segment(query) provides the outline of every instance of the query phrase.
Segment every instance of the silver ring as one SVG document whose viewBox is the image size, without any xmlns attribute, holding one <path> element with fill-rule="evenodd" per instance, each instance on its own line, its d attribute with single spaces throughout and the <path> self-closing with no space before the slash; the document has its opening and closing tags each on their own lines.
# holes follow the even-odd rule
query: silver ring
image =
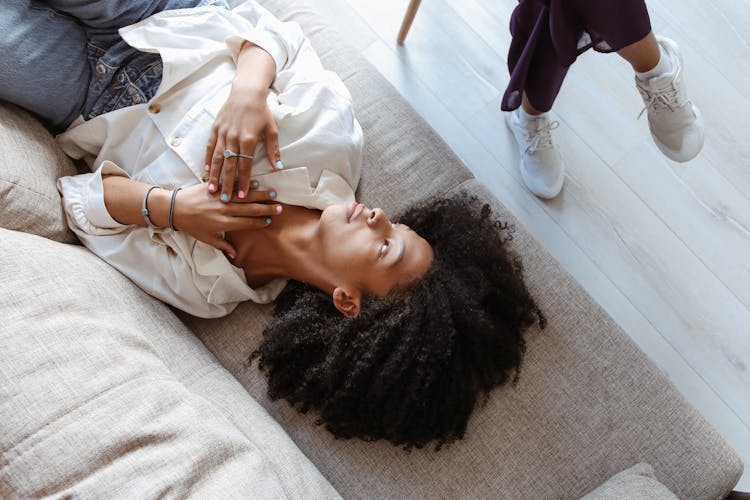
<svg viewBox="0 0 750 500">
<path fill-rule="evenodd" d="M 239 157 L 249 159 L 254 159 L 254 155 L 247 155 L 236 152 L 234 152 L 228 149 L 225 149 L 223 153 L 224 158 L 226 159 L 232 157 Z"/>
</svg>

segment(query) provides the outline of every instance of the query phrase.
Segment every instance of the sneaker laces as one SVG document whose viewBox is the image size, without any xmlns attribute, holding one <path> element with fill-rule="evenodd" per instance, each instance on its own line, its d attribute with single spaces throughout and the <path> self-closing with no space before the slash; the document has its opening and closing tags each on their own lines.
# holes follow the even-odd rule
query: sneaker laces
<svg viewBox="0 0 750 500">
<path fill-rule="evenodd" d="M 679 102 L 679 95 L 678 90 L 674 84 L 671 84 L 667 87 L 657 91 L 646 90 L 639 86 L 639 90 L 648 97 L 643 108 L 638 115 L 637 119 L 640 119 L 644 113 L 649 109 L 656 111 L 663 109 L 668 109 L 673 112 L 683 104 Z"/>
<path fill-rule="evenodd" d="M 535 131 L 536 133 L 531 140 L 525 150 L 526 154 L 542 150 L 554 148 L 552 141 L 551 131 L 559 127 L 559 121 L 553 121 L 546 123 Z"/>
</svg>

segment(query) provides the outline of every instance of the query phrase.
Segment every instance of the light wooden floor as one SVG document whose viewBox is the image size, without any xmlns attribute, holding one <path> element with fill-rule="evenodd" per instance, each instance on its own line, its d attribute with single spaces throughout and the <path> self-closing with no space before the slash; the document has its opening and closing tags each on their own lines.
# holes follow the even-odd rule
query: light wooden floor
<svg viewBox="0 0 750 500">
<path fill-rule="evenodd" d="M 553 111 L 561 125 L 555 134 L 568 164 L 564 193 L 553 201 L 543 202 L 526 192 L 519 175 L 517 151 L 499 110 L 499 100 L 507 82 L 506 56 L 510 39 L 507 26 L 516 0 L 424 0 L 403 48 L 394 43 L 408 0 L 312 0 L 321 13 L 332 22 L 429 122 L 473 171 L 631 336 L 750 465 L 750 140 L 747 130 L 750 100 L 742 90 L 750 79 L 750 0 L 647 0 L 655 33 L 673 38 L 681 45 L 690 96 L 703 112 L 706 124 L 706 142 L 700 157 L 684 165 L 667 161 L 650 140 L 646 119 L 636 120 L 642 105 L 629 66 L 617 56 L 587 52 L 571 69 Z M 746 470 L 738 488 L 750 492 L 750 474 Z"/>
</svg>

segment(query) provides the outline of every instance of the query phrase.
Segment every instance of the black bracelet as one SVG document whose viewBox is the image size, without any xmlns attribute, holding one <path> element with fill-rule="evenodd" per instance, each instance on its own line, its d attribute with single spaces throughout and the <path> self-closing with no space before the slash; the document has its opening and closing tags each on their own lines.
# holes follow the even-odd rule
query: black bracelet
<svg viewBox="0 0 750 500">
<path fill-rule="evenodd" d="M 168 225 L 173 231 L 177 231 L 173 223 L 173 215 L 176 196 L 181 189 L 180 186 L 172 191 L 169 209 L 168 214 Z"/>
</svg>

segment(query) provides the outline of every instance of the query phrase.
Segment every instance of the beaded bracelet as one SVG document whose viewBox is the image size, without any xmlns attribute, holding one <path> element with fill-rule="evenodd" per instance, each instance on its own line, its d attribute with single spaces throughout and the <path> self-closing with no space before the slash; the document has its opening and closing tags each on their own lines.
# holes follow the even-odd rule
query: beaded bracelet
<svg viewBox="0 0 750 500">
<path fill-rule="evenodd" d="M 141 209 L 141 213 L 144 219 L 149 227 L 158 229 L 160 227 L 151 222 L 149 211 L 147 207 L 147 201 L 148 197 L 152 190 L 153 190 L 159 187 L 155 185 L 151 185 L 146 191 L 143 198 Z"/>
<path fill-rule="evenodd" d="M 180 186 L 172 191 L 169 209 L 168 214 L 168 225 L 173 231 L 177 231 L 173 223 L 173 215 L 176 196 L 181 189 Z"/>
</svg>

